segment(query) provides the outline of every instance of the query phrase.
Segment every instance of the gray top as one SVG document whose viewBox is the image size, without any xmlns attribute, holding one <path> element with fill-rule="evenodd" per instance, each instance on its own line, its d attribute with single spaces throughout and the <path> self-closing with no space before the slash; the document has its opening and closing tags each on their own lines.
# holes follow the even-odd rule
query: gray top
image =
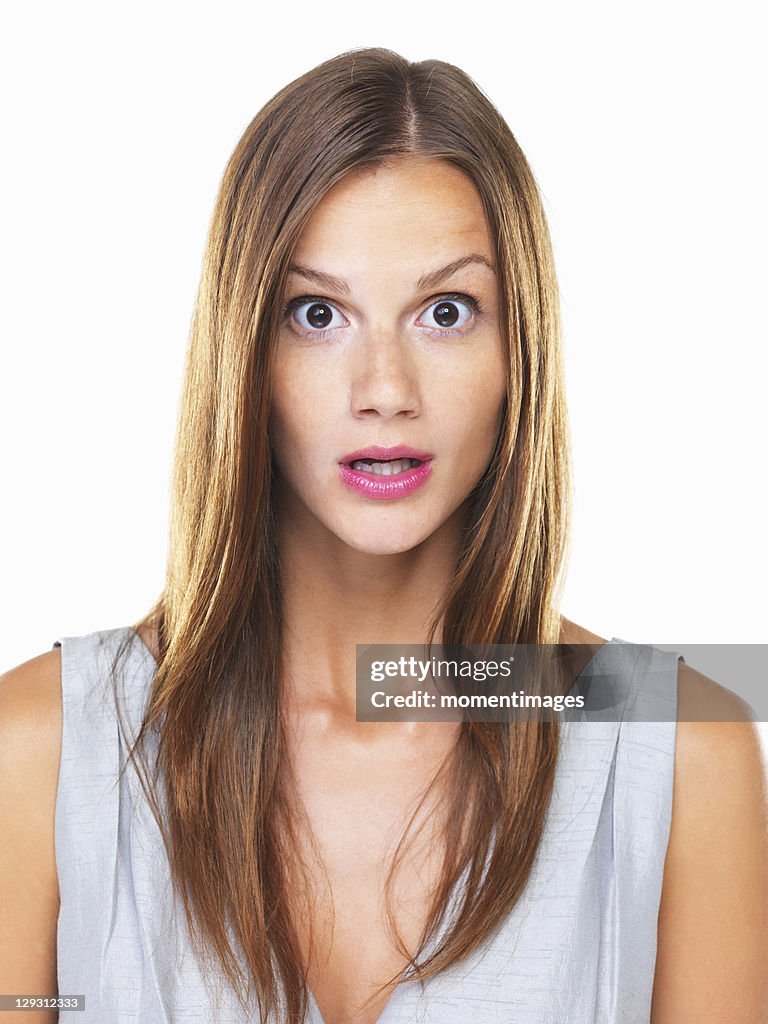
<svg viewBox="0 0 768 1024">
<path fill-rule="evenodd" d="M 501 929 L 470 960 L 421 984 L 411 981 L 398 986 L 377 1023 L 484 1024 L 648 1024 L 656 953 L 658 911 L 671 815 L 677 698 L 677 654 L 614 639 L 599 648 L 580 679 L 618 673 L 645 699 L 650 696 L 663 710 L 659 721 L 564 721 L 553 795 L 532 874 L 524 894 Z M 57 936 L 59 993 L 85 995 L 85 1012 L 61 1010 L 59 1019 L 84 1024 L 243 1024 L 247 1019 L 228 987 L 209 994 L 192 951 L 182 913 L 172 898 L 168 859 L 156 822 L 132 768 L 117 782 L 126 754 L 108 684 L 111 659 L 121 642 L 131 641 L 121 678 L 130 737 L 135 737 L 156 666 L 150 651 L 129 626 L 61 639 L 63 710 L 63 738 L 55 817 L 55 849 L 61 899 Z M 309 1024 L 324 1024 L 314 999 L 310 996 Z"/>
</svg>

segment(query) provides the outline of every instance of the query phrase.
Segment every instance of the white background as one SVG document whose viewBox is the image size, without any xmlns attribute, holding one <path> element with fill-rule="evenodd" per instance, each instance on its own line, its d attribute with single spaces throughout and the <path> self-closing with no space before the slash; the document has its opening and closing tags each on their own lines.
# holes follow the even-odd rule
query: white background
<svg viewBox="0 0 768 1024">
<path fill-rule="evenodd" d="M 561 289 L 576 486 L 576 516 L 563 612 L 601 636 L 666 645 L 767 642 L 764 474 L 766 159 L 764 140 L 764 51 L 757 4 L 668 3 L 346 4 L 307 4 L 208 3 L 20 4 L 3 28 L 2 323 L 0 394 L 3 500 L 0 539 L 0 669 L 47 650 L 56 638 L 127 624 L 143 613 L 162 588 L 173 432 L 189 324 L 208 220 L 225 161 L 252 115 L 278 88 L 317 63 L 349 47 L 384 44 L 411 59 L 441 58 L 464 68 L 500 108 L 529 159 L 543 193 L 554 242 Z"/>
</svg>

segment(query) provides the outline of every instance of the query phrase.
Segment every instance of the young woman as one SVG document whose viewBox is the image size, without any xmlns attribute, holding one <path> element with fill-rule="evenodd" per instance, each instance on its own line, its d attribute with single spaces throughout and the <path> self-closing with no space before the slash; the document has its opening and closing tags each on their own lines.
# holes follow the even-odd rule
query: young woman
<svg viewBox="0 0 768 1024">
<path fill-rule="evenodd" d="M 288 85 L 251 122 L 227 165 L 211 225 L 189 352 L 178 435 L 167 582 L 152 612 L 134 625 L 59 640 L 52 650 L 6 673 L 0 688 L 0 885 L 0 990 L 11 993 L 85 995 L 83 1022 L 308 1021 L 319 1024 L 407 1022 L 751 1022 L 768 1019 L 768 848 L 763 775 L 756 732 L 733 696 L 664 652 L 600 638 L 559 615 L 569 492 L 557 287 L 542 204 L 528 165 L 500 114 L 460 70 L 435 60 L 415 64 L 376 48 L 344 54 Z M 559 724 L 555 721 L 360 723 L 355 702 L 355 644 L 420 644 L 590 644 L 573 676 L 621 675 L 673 712 L 664 721 Z M 695 722 L 700 699 L 708 700 L 722 722 Z"/>
</svg>

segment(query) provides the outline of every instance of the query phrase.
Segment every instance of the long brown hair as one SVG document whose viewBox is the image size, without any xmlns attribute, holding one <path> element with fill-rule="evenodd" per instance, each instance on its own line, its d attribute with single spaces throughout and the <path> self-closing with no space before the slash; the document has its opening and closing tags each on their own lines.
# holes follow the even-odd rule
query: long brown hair
<svg viewBox="0 0 768 1024">
<path fill-rule="evenodd" d="M 330 187 L 353 168 L 409 154 L 449 161 L 469 175 L 480 193 L 496 248 L 508 365 L 507 393 L 500 435 L 487 471 L 470 497 L 469 515 L 454 578 L 431 625 L 446 644 L 557 643 L 560 635 L 559 597 L 565 556 L 570 493 L 557 288 L 548 230 L 537 185 L 524 156 L 499 112 L 464 72 L 442 61 L 411 62 L 388 50 L 375 48 L 350 51 L 320 65 L 281 90 L 250 122 L 227 164 L 212 216 L 189 344 L 175 452 L 167 576 L 161 596 L 135 629 L 156 628 L 159 658 L 143 722 L 131 755 L 161 827 L 175 884 L 196 950 L 211 952 L 245 1008 L 255 996 L 263 1023 L 272 1013 L 291 1023 L 303 1020 L 308 1005 L 305 972 L 290 914 L 286 868 L 295 847 L 295 826 L 285 792 L 285 738 L 281 721 L 281 579 L 273 505 L 275 473 L 268 430 L 272 354 L 280 321 L 283 288 L 291 253 L 311 212 Z M 420 949 L 407 951 L 413 976 L 427 978 L 470 954 L 499 927 L 520 896 L 533 864 L 553 783 L 559 739 L 557 722 L 464 723 L 451 758 L 445 824 L 446 856 Z M 444 919 L 449 898 L 462 874 L 467 878 L 451 926 L 428 956 L 418 959 Z M 146 770 L 143 746 L 151 729 L 159 739 L 153 778 Z M 165 811 L 157 804 L 158 786 L 163 788 Z"/>
</svg>

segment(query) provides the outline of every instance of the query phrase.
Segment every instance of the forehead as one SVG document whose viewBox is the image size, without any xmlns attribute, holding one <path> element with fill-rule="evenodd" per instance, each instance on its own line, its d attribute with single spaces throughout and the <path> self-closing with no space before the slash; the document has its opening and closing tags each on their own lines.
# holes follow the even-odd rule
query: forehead
<svg viewBox="0 0 768 1024">
<path fill-rule="evenodd" d="M 467 252 L 478 252 L 492 259 L 493 245 L 481 198 L 471 178 L 458 168 L 442 160 L 412 157 L 403 157 L 378 166 L 360 168 L 349 173 L 328 191 L 313 212 L 300 237 L 294 254 L 297 263 L 343 262 L 345 268 L 365 266 L 372 261 L 380 264 L 397 257 L 399 266 L 409 262 L 423 270 L 425 261 L 456 258 Z"/>
</svg>

